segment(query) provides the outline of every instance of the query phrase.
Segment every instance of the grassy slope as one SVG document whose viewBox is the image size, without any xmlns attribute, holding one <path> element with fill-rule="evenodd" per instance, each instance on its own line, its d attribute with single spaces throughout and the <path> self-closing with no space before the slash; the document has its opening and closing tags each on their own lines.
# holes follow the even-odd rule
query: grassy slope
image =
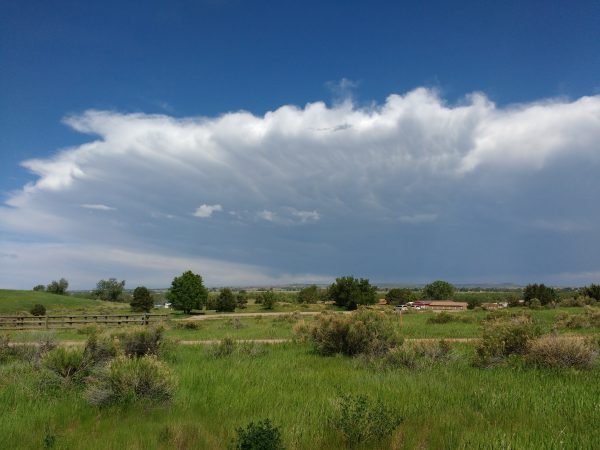
<svg viewBox="0 0 600 450">
<path fill-rule="evenodd" d="M 49 313 L 57 314 L 66 313 L 81 313 L 95 311 L 106 310 L 106 312 L 125 310 L 129 310 L 129 305 L 120 303 L 107 302 L 92 300 L 70 296 L 57 295 L 44 292 L 0 289 L 0 314 L 5 315 L 16 314 L 26 312 L 27 314 L 33 305 L 40 304 L 44 305 Z"/>
<path fill-rule="evenodd" d="M 170 363 L 180 380 L 175 401 L 170 406 L 149 408 L 138 405 L 123 409 L 99 409 L 86 404 L 77 389 L 52 392 L 39 390 L 33 375 L 23 375 L 7 366 L 0 366 L 0 442 L 0 448 L 41 448 L 46 432 L 56 436 L 55 449 L 157 449 L 194 448 L 226 449 L 237 428 L 251 421 L 269 417 L 282 428 L 286 449 L 341 449 L 345 447 L 327 425 L 327 418 L 332 410 L 332 400 L 342 392 L 362 393 L 382 400 L 405 418 L 392 439 L 377 446 L 371 444 L 361 448 L 402 449 L 424 448 L 439 449 L 515 448 L 524 449 L 558 448 L 593 448 L 600 440 L 600 411 L 596 403 L 600 397 L 599 368 L 589 371 L 549 371 L 511 368 L 477 369 L 469 366 L 466 358 L 446 366 L 428 368 L 420 371 L 396 370 L 383 372 L 365 368 L 350 358 L 316 356 L 307 346 L 288 344 L 269 348 L 266 355 L 212 358 L 203 347 L 178 347 L 175 361 Z M 468 346 L 459 346 L 458 351 L 469 352 Z"/>
</svg>

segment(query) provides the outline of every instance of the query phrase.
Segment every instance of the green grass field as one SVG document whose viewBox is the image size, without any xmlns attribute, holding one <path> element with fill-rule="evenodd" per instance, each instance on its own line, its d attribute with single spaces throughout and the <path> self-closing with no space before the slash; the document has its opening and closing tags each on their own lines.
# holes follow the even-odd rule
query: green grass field
<svg viewBox="0 0 600 450">
<path fill-rule="evenodd" d="M 285 344 L 268 347 L 266 354 L 258 356 L 240 355 L 215 358 L 203 347 L 178 347 L 171 366 L 180 380 L 173 404 L 161 407 L 136 406 L 101 409 L 85 404 L 77 387 L 48 392 L 37 384 L 32 370 L 14 365 L 0 365 L 0 448 L 23 449 L 43 448 L 44 438 L 55 437 L 55 449 L 226 449 L 237 428 L 253 420 L 269 418 L 281 428 L 287 449 L 346 449 L 326 419 L 332 414 L 334 399 L 342 393 L 364 394 L 381 400 L 405 419 L 391 438 L 378 444 L 370 444 L 357 448 L 404 449 L 479 449 L 501 448 L 538 449 L 563 448 L 592 449 L 600 442 L 599 371 L 553 371 L 507 367 L 483 370 L 471 367 L 463 357 L 449 365 L 413 371 L 406 369 L 379 371 L 368 368 L 347 357 L 322 357 L 313 353 L 308 345 Z M 459 345 L 455 352 L 471 352 L 470 346 Z"/>
<path fill-rule="evenodd" d="M 600 382 L 600 364 L 589 370 L 565 369 L 561 370 L 535 369 L 514 361 L 505 366 L 483 369 L 470 365 L 474 350 L 474 343 L 453 343 L 451 361 L 415 369 L 386 369 L 344 356 L 326 357 L 316 355 L 309 344 L 289 343 L 264 346 L 265 352 L 215 357 L 207 346 L 176 346 L 167 362 L 178 379 L 175 399 L 165 407 L 138 403 L 125 407 L 100 408 L 86 404 L 82 394 L 84 386 L 71 385 L 50 389 L 40 377 L 35 363 L 9 362 L 0 364 L 0 449 L 227 449 L 237 428 L 268 417 L 280 428 L 287 449 L 348 449 L 330 423 L 336 397 L 344 393 L 361 394 L 380 400 L 404 419 L 391 437 L 376 444 L 372 442 L 355 448 L 371 449 L 595 449 L 600 441 Z M 289 314 L 281 317 L 233 317 L 196 321 L 198 329 L 183 329 L 180 315 L 174 315 L 166 325 L 166 335 L 176 340 L 255 339 L 291 339 L 298 317 Z M 481 325 L 488 312 L 477 310 L 451 314 L 457 320 L 441 324 L 428 322 L 437 314 L 430 312 L 412 313 L 395 316 L 404 338 L 476 338 L 481 336 Z M 82 311 L 99 307 L 97 301 L 32 292 L 0 291 L 0 300 L 4 313 L 16 313 L 36 303 L 46 302 L 50 311 Z M 69 329 L 48 332 L 14 331 L 9 333 L 13 341 L 33 341 L 49 335 L 55 340 L 82 341 L 88 337 L 86 330 Z M 551 332 L 559 313 L 584 314 L 584 308 L 528 310 L 517 308 L 508 313 L 524 312 L 532 315 L 545 333 Z M 559 329 L 559 333 L 598 334 L 597 328 Z M 100 306 L 128 311 L 128 305 L 101 302 Z M 277 306 L 284 311 L 303 310 L 286 304 Z M 301 317 L 310 322 L 314 317 Z"/>
</svg>

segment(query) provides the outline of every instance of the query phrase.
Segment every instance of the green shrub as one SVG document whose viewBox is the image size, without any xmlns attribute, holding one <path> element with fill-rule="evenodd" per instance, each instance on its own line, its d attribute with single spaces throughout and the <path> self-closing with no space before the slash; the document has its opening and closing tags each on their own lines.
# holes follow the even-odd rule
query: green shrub
<svg viewBox="0 0 600 450">
<path fill-rule="evenodd" d="M 58 375 L 63 379 L 67 381 L 82 381 L 85 376 L 89 374 L 90 362 L 84 351 L 78 348 L 68 348 L 58 347 L 44 355 L 42 359 L 42 366 Z"/>
<path fill-rule="evenodd" d="M 335 314 L 323 313 L 310 325 L 303 323 L 295 328 L 296 333 L 300 333 L 300 339 L 309 339 L 313 342 L 318 353 L 325 355 L 331 355 L 339 353 L 351 356 L 360 354 L 373 355 L 381 355 L 403 342 L 398 333 L 397 317 L 392 313 L 388 314 L 365 309 L 361 309 L 350 314 Z M 303 332 L 308 334 L 303 336 Z"/>
<path fill-rule="evenodd" d="M 163 362 L 159 361 L 155 355 L 148 355 L 137 358 L 131 358 L 120 356 L 112 360 L 105 366 L 98 368 L 91 378 L 90 383 L 85 393 L 85 398 L 91 405 L 104 406 L 116 404 L 126 404 L 141 401 L 147 401 L 153 403 L 165 403 L 172 399 L 176 386 L 176 381 L 172 372 Z"/>
<path fill-rule="evenodd" d="M 577 368 L 584 369 L 592 367 L 598 356 L 597 348 L 590 342 L 585 341 L 579 338 L 575 338 L 552 336 L 545 336 L 528 342 L 527 351 L 525 357 L 528 363 L 537 367 L 564 368 Z"/>
<path fill-rule="evenodd" d="M 232 448 L 238 450 L 284 450 L 280 432 L 278 428 L 271 423 L 269 419 L 267 419 L 256 423 L 252 422 L 245 427 L 236 429 L 237 437 L 233 443 Z"/>
<path fill-rule="evenodd" d="M 562 313 L 557 316 L 555 324 L 558 328 L 567 328 L 574 329 L 589 328 L 590 324 L 588 319 L 585 315 L 579 314 L 574 314 Z"/>
<path fill-rule="evenodd" d="M 40 304 L 36 304 L 31 308 L 30 313 L 34 316 L 45 316 L 46 314 L 46 308 L 44 305 Z"/>
<path fill-rule="evenodd" d="M 330 423 L 341 435 L 343 439 L 348 446 L 354 446 L 370 442 L 377 442 L 391 435 L 401 422 L 402 418 L 389 409 L 380 401 L 373 401 L 363 395 L 354 395 L 346 394 L 335 399 L 333 414 L 330 419 Z"/>
<path fill-rule="evenodd" d="M 402 367 L 412 369 L 428 367 L 436 364 L 450 361 L 451 351 L 451 347 L 448 342 L 444 340 L 438 341 L 422 341 L 406 342 L 402 345 L 391 350 L 382 358 L 381 365 L 386 368 L 397 368 Z"/>
<path fill-rule="evenodd" d="M 146 355 L 155 355 L 159 356 L 164 353 L 165 339 L 163 335 L 164 331 L 163 327 L 152 328 L 142 327 L 128 332 L 117 334 L 119 340 L 123 351 L 126 356 L 139 357 Z"/>
<path fill-rule="evenodd" d="M 540 335 L 540 330 L 529 316 L 525 315 L 509 317 L 507 320 L 498 319 L 484 322 L 482 339 L 476 346 L 476 364 L 484 366 L 493 364 L 501 361 L 507 357 L 514 354 L 521 354 L 525 353 L 528 341 Z"/>
<path fill-rule="evenodd" d="M 96 333 L 92 333 L 87 339 L 84 350 L 84 354 L 91 364 L 101 364 L 114 358 L 121 352 L 117 340 L 111 336 L 104 334 L 100 335 Z"/>
<path fill-rule="evenodd" d="M 457 316 L 447 312 L 441 312 L 435 314 L 427 319 L 427 323 L 430 324 L 443 324 L 453 322 L 457 322 L 461 319 Z"/>
<path fill-rule="evenodd" d="M 175 325 L 176 329 L 191 330 L 197 330 L 201 328 L 201 324 L 196 321 L 177 321 Z"/>
<path fill-rule="evenodd" d="M 540 309 L 542 305 L 541 301 L 540 300 L 536 298 L 532 298 L 527 304 L 530 309 Z"/>
<path fill-rule="evenodd" d="M 600 310 L 592 308 L 593 307 L 587 306 L 585 308 L 585 314 L 586 318 L 592 327 L 600 327 Z"/>
</svg>

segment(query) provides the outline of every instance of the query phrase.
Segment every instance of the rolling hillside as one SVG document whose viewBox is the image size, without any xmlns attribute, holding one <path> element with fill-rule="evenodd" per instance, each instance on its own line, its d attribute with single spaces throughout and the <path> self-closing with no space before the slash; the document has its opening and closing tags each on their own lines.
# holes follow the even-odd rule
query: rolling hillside
<svg viewBox="0 0 600 450">
<path fill-rule="evenodd" d="M 18 290 L 8 290 L 0 289 L 0 315 L 8 315 L 28 312 L 34 304 L 41 304 L 45 306 L 48 313 L 57 314 L 62 314 L 90 312 L 108 312 L 121 310 L 128 311 L 130 305 L 123 303 L 117 303 L 86 299 L 65 295 L 59 295 L 42 292 Z"/>
</svg>

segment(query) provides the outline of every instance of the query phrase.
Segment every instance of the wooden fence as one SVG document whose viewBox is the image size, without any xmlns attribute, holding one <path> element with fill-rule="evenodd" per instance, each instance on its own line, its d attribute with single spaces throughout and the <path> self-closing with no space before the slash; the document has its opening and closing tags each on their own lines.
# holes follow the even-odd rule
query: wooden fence
<svg viewBox="0 0 600 450">
<path fill-rule="evenodd" d="M 163 314 L 124 314 L 120 315 L 108 314 L 87 314 L 89 315 L 33 316 L 0 316 L 0 330 L 62 329 L 94 324 L 109 326 L 140 325 L 146 325 L 159 323 L 167 319 L 169 315 Z"/>
</svg>

